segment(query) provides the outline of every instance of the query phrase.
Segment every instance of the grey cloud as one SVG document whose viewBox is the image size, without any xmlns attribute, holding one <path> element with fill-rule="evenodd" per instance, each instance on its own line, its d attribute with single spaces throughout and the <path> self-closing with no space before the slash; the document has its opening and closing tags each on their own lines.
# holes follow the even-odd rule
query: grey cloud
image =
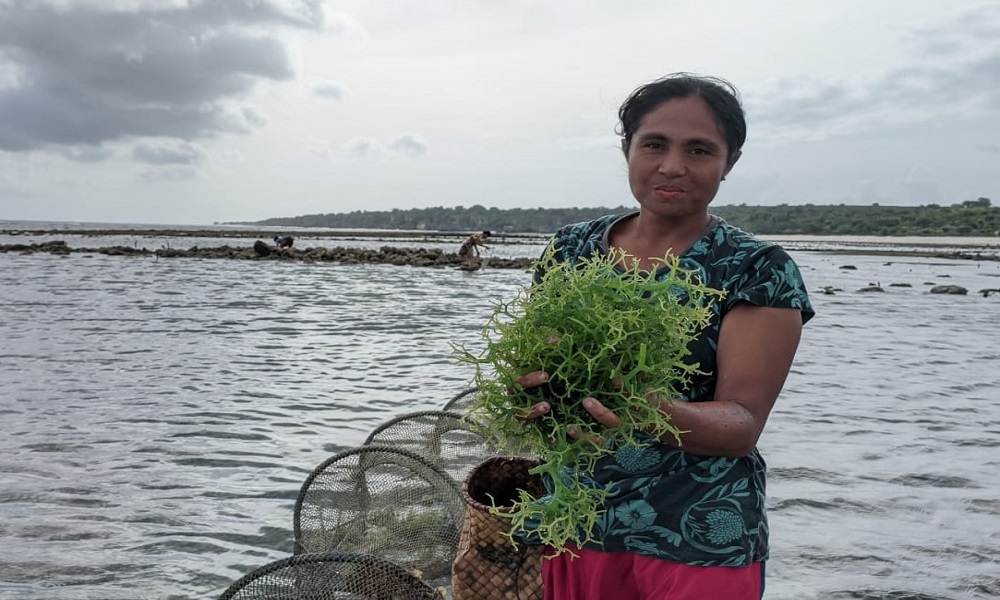
<svg viewBox="0 0 1000 600">
<path fill-rule="evenodd" d="M 902 41 L 918 52 L 925 52 L 931 55 L 944 54 L 954 54 L 964 51 L 974 51 L 976 46 L 985 43 L 992 45 L 1000 35 L 1000 7 L 993 5 L 984 5 L 968 9 L 951 22 L 940 23 L 933 26 L 918 28 L 903 36 Z"/>
<path fill-rule="evenodd" d="M 359 23 L 356 19 L 344 13 L 325 14 L 324 19 L 326 28 L 329 32 L 349 38 L 368 40 L 368 33 L 364 26 Z"/>
<path fill-rule="evenodd" d="M 383 144 L 376 140 L 364 137 L 354 139 L 343 145 L 342 149 L 347 153 L 359 158 L 374 156 L 384 156 L 387 151 L 412 157 L 426 154 L 428 147 L 427 142 L 415 134 L 402 134 L 394 139 L 387 145 Z"/>
<path fill-rule="evenodd" d="M 1000 36 L 1000 5 L 994 4 L 983 4 L 964 13 L 960 16 L 957 24 L 964 31 L 977 40 L 986 42 L 993 45 Z"/>
<path fill-rule="evenodd" d="M 204 152 L 198 147 L 185 143 L 173 145 L 161 144 L 157 145 L 149 144 L 140 144 L 135 147 L 132 154 L 135 160 L 153 165 L 199 165 L 204 159 Z"/>
<path fill-rule="evenodd" d="M 330 81 L 324 81 L 314 84 L 312 87 L 314 94 L 318 96 L 335 100 L 339 100 L 343 99 L 347 92 L 346 86 L 340 82 Z"/>
<path fill-rule="evenodd" d="M 320 30 L 324 26 L 325 18 L 323 7 L 323 0 L 242 1 L 216 1 L 210 2 L 202 2 L 183 10 L 196 22 L 209 22 L 216 26 L 223 26 L 234 23 L 246 25 L 272 24 L 277 23 L 297 27 Z"/>
<path fill-rule="evenodd" d="M 924 121 L 944 112 L 993 111 L 1000 109 L 1000 47 L 985 40 L 1000 38 L 1000 6 L 983 7 L 965 14 L 955 21 L 931 30 L 919 31 L 920 52 L 910 65 L 889 71 L 872 80 L 824 82 L 806 78 L 780 81 L 767 90 L 759 90 L 747 95 L 747 103 L 754 125 L 780 129 L 793 129 L 804 132 L 840 132 L 880 126 L 887 123 Z M 969 25 L 977 22 L 975 30 Z"/>
<path fill-rule="evenodd" d="M 922 47 L 923 51 L 931 55 L 953 55 L 959 53 L 963 47 L 960 43 L 950 40 L 935 40 L 922 43 Z"/>
<path fill-rule="evenodd" d="M 797 79 L 780 81 L 767 93 L 767 97 L 755 102 L 752 97 L 748 97 L 748 105 L 759 105 L 752 112 L 754 123 L 764 123 L 777 126 L 806 124 L 813 125 L 870 107 L 870 99 L 866 93 L 845 83 L 829 83 L 812 80 Z"/>
<path fill-rule="evenodd" d="M 177 165 L 169 165 L 147 169 L 139 174 L 142 180 L 153 182 L 170 182 L 191 180 L 197 178 L 197 170 L 191 166 Z"/>
<path fill-rule="evenodd" d="M 426 141 L 412 134 L 403 134 L 391 142 L 389 147 L 394 151 L 410 156 L 422 155 L 426 153 L 428 148 Z"/>
<path fill-rule="evenodd" d="M 92 163 L 95 162 L 101 162 L 114 156 L 115 152 L 110 149 L 97 146 L 69 146 L 61 148 L 61 154 L 72 161 Z"/>
<path fill-rule="evenodd" d="M 322 145 L 311 145 L 306 148 L 306 151 L 310 154 L 323 158 L 330 158 L 334 156 L 334 152 L 330 147 Z M 350 146 L 345 146 L 345 150 L 352 153 Z"/>
<path fill-rule="evenodd" d="M 266 116 L 254 107 L 250 106 L 245 106 L 241 109 L 241 113 L 246 122 L 249 126 L 258 128 L 263 127 L 267 124 L 268 120 Z"/>
<path fill-rule="evenodd" d="M 378 145 L 374 141 L 367 138 L 358 138 L 345 144 L 344 149 L 349 153 L 357 157 L 364 157 L 378 152 Z"/>
<path fill-rule="evenodd" d="M 166 8 L 150 8 L 141 2 L 135 10 L 115 10 L 79 5 L 56 7 L 50 3 L 28 0 L 0 1 L 0 72 L 5 74 L 0 90 L 0 150 L 23 151 L 54 145 L 91 145 L 133 137 L 165 137 L 189 140 L 229 133 L 244 133 L 263 123 L 261 115 L 233 108 L 260 80 L 285 81 L 294 76 L 285 44 L 263 32 L 277 28 L 322 29 L 323 23 L 322 0 L 302 0 L 295 2 L 219 0 Z"/>
</svg>

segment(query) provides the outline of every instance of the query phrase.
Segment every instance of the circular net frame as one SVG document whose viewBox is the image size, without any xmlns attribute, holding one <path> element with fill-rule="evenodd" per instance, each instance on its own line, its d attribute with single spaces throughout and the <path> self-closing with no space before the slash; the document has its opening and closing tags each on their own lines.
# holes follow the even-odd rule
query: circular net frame
<svg viewBox="0 0 1000 600">
<path fill-rule="evenodd" d="M 451 567 L 456 554 L 464 508 L 460 485 L 441 469 L 419 455 L 403 449 L 378 445 L 368 445 L 351 449 L 333 456 L 317 467 L 306 480 L 297 499 L 294 514 L 295 553 L 346 552 L 368 555 L 390 561 L 412 571 L 420 572 L 424 580 L 436 586 L 449 584 Z"/>
<path fill-rule="evenodd" d="M 443 595 L 399 565 L 375 557 L 344 553 L 317 553 L 294 555 L 258 568 L 235 582 L 221 595 L 220 600 L 439 600 Z"/>
<path fill-rule="evenodd" d="M 384 423 L 371 432 L 364 445 L 383 445 L 404 449 L 419 455 L 440 467 L 460 484 L 472 469 L 489 456 L 497 454 L 497 448 L 492 444 L 457 412 L 443 411 L 421 411 L 401 415 Z"/>
<path fill-rule="evenodd" d="M 445 403 L 441 410 L 445 411 L 456 412 L 463 415 L 467 413 L 474 399 L 474 393 L 479 389 L 476 387 L 470 387 L 460 392 Z"/>
</svg>

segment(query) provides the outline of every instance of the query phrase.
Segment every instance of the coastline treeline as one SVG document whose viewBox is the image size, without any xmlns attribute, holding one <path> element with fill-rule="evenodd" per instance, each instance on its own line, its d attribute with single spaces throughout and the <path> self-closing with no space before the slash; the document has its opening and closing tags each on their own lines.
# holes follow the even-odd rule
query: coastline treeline
<svg viewBox="0 0 1000 600">
<path fill-rule="evenodd" d="M 931 204 L 917 207 L 868 205 L 801 205 L 753 206 L 744 204 L 712 206 L 710 211 L 736 226 L 756 234 L 769 235 L 803 234 L 808 235 L 937 236 L 968 236 L 983 237 L 1000 236 L 1000 207 L 991 206 L 990 199 L 981 197 L 948 206 Z M 603 215 L 634 210 L 634 206 L 607 208 L 520 208 L 504 209 L 475 205 L 470 207 L 436 207 L 417 209 L 319 214 L 269 219 L 244 224 L 265 226 L 452 231 L 478 231 L 538 233 L 547 234 L 568 223 L 588 220 Z"/>
</svg>

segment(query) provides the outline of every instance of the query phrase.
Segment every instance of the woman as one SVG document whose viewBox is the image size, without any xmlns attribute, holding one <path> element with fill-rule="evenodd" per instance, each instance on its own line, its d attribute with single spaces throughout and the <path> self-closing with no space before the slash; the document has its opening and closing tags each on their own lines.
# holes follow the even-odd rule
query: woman
<svg viewBox="0 0 1000 600">
<path fill-rule="evenodd" d="M 610 216 L 561 228 L 552 240 L 560 260 L 572 261 L 616 246 L 644 268 L 652 270 L 666 253 L 679 256 L 684 267 L 699 270 L 704 284 L 728 293 L 715 307 L 713 321 L 691 346 L 689 360 L 707 374 L 696 377 L 682 399 L 652 398 L 683 433 L 679 442 L 670 434 L 642 449 L 624 448 L 599 462 L 593 475 L 610 492 L 593 536 L 597 542 L 542 561 L 545 599 L 602 599 L 741 600 L 760 599 L 764 589 L 764 564 L 768 556 L 768 530 L 765 512 L 765 464 L 755 446 L 789 371 L 804 323 L 814 314 L 797 267 L 781 247 L 758 240 L 708 212 L 720 184 L 739 159 L 746 134 L 745 118 L 734 88 L 723 80 L 680 73 L 641 86 L 626 99 L 618 113 L 630 188 L 639 205 L 637 213 Z M 583 404 L 596 421 L 611 429 L 621 424 L 618 416 L 600 404 L 600 398 L 587 398 Z M 521 386 L 532 387 L 545 383 L 548 374 L 538 371 L 520 377 Z M 533 406 L 527 418 L 536 418 L 552 410 L 546 401 Z"/>
</svg>

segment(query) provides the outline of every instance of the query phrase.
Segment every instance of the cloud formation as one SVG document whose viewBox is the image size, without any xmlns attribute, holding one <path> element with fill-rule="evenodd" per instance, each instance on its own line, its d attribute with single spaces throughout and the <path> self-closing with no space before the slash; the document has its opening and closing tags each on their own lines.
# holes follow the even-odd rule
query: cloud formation
<svg viewBox="0 0 1000 600">
<path fill-rule="evenodd" d="M 321 0 L 271 1 L 221 0 L 179 3 L 48 2 L 33 0 L 9 0 L 0 3 L 0 123 L 0 150 L 25 151 L 65 145 L 99 146 L 106 143 L 149 137 L 194 140 L 232 133 L 245 133 L 264 124 L 264 117 L 241 103 L 258 81 L 289 81 L 294 75 L 286 46 L 273 32 L 281 29 L 320 30 L 324 24 Z"/>
<path fill-rule="evenodd" d="M 778 81 L 765 90 L 758 90 L 747 99 L 752 106 L 755 123 L 772 130 L 772 134 L 806 138 L 825 137 L 846 133 L 851 134 L 887 124 L 919 123 L 943 114 L 983 114 L 1000 110 L 1000 47 L 995 42 L 1000 36 L 1000 3 L 975 7 L 958 15 L 951 21 L 913 31 L 903 36 L 902 43 L 915 60 L 906 64 L 890 68 L 873 78 L 835 81 L 801 77 Z"/>
<path fill-rule="evenodd" d="M 193 144 L 183 143 L 172 145 L 160 144 L 156 145 L 144 143 L 135 147 L 132 154 L 136 161 L 154 165 L 198 165 L 204 158 L 204 152 Z"/>
<path fill-rule="evenodd" d="M 392 141 L 389 145 L 390 149 L 408 156 L 415 156 L 424 154 L 428 151 L 428 146 L 427 142 L 418 136 L 411 134 L 403 134 Z"/>
<path fill-rule="evenodd" d="M 1000 177 L 993 166 L 1000 147 L 1000 4 L 995 0 L 884 0 L 844 0 L 791 11 L 786 0 L 761 0 L 748 7 L 721 0 L 677 4 L 645 0 L 617 5 L 599 3 L 365 0 L 0 0 L 0 218 L 195 223 L 350 210 L 362 205 L 371 210 L 474 203 L 501 207 L 629 205 L 624 161 L 614 134 L 617 106 L 637 84 L 680 69 L 731 79 L 744 95 L 750 129 L 746 153 L 719 193 L 716 203 L 946 203 L 1000 195 Z M 686 25 L 664 34 L 664 22 Z"/>
<path fill-rule="evenodd" d="M 334 100 L 342 100 L 348 93 L 347 87 L 341 82 L 335 81 L 322 81 L 312 85 L 312 91 L 317 96 Z"/>
<path fill-rule="evenodd" d="M 388 144 L 384 144 L 374 139 L 366 137 L 355 138 L 343 145 L 342 149 L 348 154 L 356 158 L 376 157 L 391 154 L 415 157 L 426 154 L 430 148 L 428 142 L 421 137 L 411 133 L 405 133 L 391 140 Z"/>
</svg>

